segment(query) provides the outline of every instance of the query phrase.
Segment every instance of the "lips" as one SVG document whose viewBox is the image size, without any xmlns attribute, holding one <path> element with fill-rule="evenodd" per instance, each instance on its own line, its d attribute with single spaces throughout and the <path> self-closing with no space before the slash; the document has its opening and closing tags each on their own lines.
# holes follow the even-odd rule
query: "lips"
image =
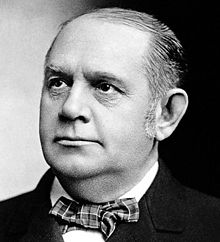
<svg viewBox="0 0 220 242">
<path fill-rule="evenodd" d="M 76 136 L 77 137 L 61 136 L 57 136 L 59 137 L 55 137 L 54 142 L 59 144 L 63 146 L 69 147 L 73 147 L 87 145 L 97 144 L 101 145 L 101 142 L 99 140 L 95 139 L 87 138 Z"/>
</svg>

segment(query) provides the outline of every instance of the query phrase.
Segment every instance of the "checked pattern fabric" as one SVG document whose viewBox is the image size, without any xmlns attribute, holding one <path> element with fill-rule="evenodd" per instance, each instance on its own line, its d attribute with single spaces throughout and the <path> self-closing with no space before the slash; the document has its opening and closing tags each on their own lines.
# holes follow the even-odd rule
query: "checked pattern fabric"
<svg viewBox="0 0 220 242">
<path fill-rule="evenodd" d="M 71 229 L 72 225 L 74 227 L 78 226 L 79 227 L 94 229 L 97 229 L 101 231 L 106 239 L 110 237 L 113 232 L 114 232 L 116 224 L 122 222 L 137 222 L 139 218 L 139 211 L 138 204 L 135 198 L 119 199 L 105 203 L 99 204 L 80 204 L 68 199 L 62 196 L 48 213 L 57 217 L 61 222 L 61 224 L 66 224 L 68 228 L 63 233 L 75 229 Z"/>
</svg>

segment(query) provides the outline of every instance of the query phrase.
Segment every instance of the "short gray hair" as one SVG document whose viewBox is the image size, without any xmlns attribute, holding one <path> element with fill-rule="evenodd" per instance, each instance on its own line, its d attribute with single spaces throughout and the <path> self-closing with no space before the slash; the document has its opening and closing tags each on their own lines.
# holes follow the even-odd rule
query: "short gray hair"
<svg viewBox="0 0 220 242">
<path fill-rule="evenodd" d="M 55 38 L 46 56 L 46 62 L 48 58 L 53 45 L 57 37 L 64 27 L 78 17 L 86 16 L 104 21 L 130 26 L 144 33 L 151 33 L 150 44 L 150 48 L 148 48 L 143 56 L 143 69 L 149 84 L 150 89 L 154 100 L 160 98 L 165 95 L 168 90 L 180 86 L 186 66 L 183 55 L 183 49 L 180 42 L 172 31 L 164 24 L 151 15 L 141 12 L 128 9 L 116 8 L 102 8 L 91 10 L 78 16 L 74 16 L 62 24 L 59 32 Z"/>
</svg>

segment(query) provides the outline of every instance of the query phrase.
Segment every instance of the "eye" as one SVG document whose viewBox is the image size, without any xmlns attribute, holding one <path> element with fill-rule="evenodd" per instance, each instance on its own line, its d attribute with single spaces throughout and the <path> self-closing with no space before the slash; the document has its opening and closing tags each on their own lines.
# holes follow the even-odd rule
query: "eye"
<svg viewBox="0 0 220 242">
<path fill-rule="evenodd" d="M 116 88 L 112 85 L 104 82 L 99 84 L 95 87 L 98 89 L 102 92 L 107 92 L 105 93 L 109 92 L 112 92 L 116 90 Z"/>
<path fill-rule="evenodd" d="M 66 82 L 62 79 L 58 78 L 52 78 L 49 80 L 49 85 L 47 86 L 51 89 L 52 89 L 56 90 L 61 89 L 67 86 Z"/>
</svg>

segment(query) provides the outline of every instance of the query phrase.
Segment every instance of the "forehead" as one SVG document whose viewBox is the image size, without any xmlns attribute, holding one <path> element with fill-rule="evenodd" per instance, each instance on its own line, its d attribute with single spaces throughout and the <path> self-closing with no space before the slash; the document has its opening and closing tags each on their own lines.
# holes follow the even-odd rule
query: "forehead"
<svg viewBox="0 0 220 242">
<path fill-rule="evenodd" d="M 66 26 L 64 28 L 58 36 L 54 44 L 53 49 L 69 47 L 69 50 L 75 48 L 84 46 L 87 50 L 93 48 L 101 47 L 108 48 L 112 50 L 116 49 L 116 51 L 120 50 L 121 52 L 130 50 L 129 52 L 140 54 L 140 57 L 143 53 L 143 50 L 147 48 L 149 43 L 150 34 L 145 33 L 132 27 L 121 24 L 113 23 L 108 22 L 100 19 L 96 19 L 89 17 L 79 17 L 71 22 Z"/>
<path fill-rule="evenodd" d="M 135 75 L 139 75 L 142 71 L 143 55 L 149 47 L 150 34 L 145 33 L 132 27 L 121 24 L 112 23 L 98 19 L 87 17 L 80 17 L 70 23 L 61 31 L 56 40 L 51 51 L 48 61 L 51 64 L 61 66 L 71 71 L 79 66 L 86 68 L 94 69 L 96 71 L 100 70 L 106 72 L 115 72 L 119 75 L 127 72 L 128 74 L 135 71 Z"/>
</svg>

